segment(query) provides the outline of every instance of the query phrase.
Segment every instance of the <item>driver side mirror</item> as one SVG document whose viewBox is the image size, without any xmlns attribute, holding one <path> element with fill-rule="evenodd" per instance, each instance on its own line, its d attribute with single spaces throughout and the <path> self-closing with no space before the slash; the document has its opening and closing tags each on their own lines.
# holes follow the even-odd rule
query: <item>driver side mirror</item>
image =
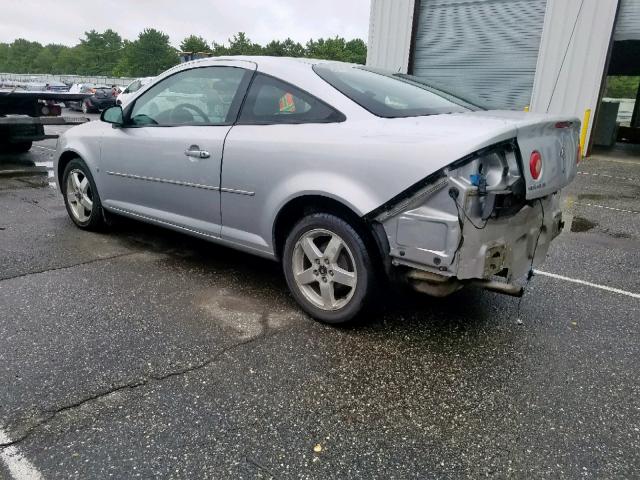
<svg viewBox="0 0 640 480">
<path fill-rule="evenodd" d="M 117 105 L 109 108 L 103 111 L 100 117 L 101 121 L 112 124 L 115 127 L 123 127 L 124 123 L 122 106 Z"/>
</svg>

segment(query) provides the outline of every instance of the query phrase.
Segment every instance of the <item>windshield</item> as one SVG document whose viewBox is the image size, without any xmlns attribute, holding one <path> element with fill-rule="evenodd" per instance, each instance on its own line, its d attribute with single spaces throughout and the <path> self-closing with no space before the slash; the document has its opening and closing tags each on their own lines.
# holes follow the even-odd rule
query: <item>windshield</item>
<svg viewBox="0 0 640 480">
<path fill-rule="evenodd" d="M 448 113 L 461 113 L 480 109 L 470 103 L 427 85 L 419 79 L 406 75 L 387 72 L 354 65 L 333 63 L 314 65 L 314 71 L 322 78 L 349 98 L 377 116 L 391 118 L 433 115 Z"/>
</svg>

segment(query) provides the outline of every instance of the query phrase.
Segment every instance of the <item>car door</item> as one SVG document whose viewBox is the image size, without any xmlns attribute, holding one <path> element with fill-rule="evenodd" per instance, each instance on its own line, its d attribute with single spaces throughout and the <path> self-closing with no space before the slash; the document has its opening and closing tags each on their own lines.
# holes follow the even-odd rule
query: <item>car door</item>
<svg viewBox="0 0 640 480">
<path fill-rule="evenodd" d="M 274 199 L 285 190 L 295 189 L 295 184 L 284 185 L 301 172 L 308 174 L 316 169 L 315 158 L 322 159 L 323 145 L 335 145 L 335 139 L 339 133 L 339 124 L 346 119 L 343 114 L 307 92 L 287 82 L 265 74 L 256 73 L 246 97 L 238 122 L 229 133 L 225 147 L 225 159 L 222 171 L 222 239 L 249 250 L 270 255 L 272 251 L 274 205 Z"/>
<path fill-rule="evenodd" d="M 182 70 L 164 78 L 135 99 L 124 111 L 124 127 L 110 129 L 103 138 L 101 156 L 101 194 L 104 206 L 108 209 L 213 237 L 220 236 L 220 172 L 225 138 L 235 120 L 255 66 L 250 62 L 230 62 Z"/>
</svg>

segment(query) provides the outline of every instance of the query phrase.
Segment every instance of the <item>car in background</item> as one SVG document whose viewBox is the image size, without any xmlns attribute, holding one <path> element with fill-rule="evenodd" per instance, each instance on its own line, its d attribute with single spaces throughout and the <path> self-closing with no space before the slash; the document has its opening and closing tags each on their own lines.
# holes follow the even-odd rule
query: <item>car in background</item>
<svg viewBox="0 0 640 480">
<path fill-rule="evenodd" d="M 70 89 L 70 93 L 92 93 L 93 95 L 81 101 L 66 102 L 66 106 L 73 110 L 79 110 L 84 113 L 99 112 L 115 105 L 116 103 L 116 97 L 112 88 L 112 87 L 104 85 L 86 84 L 74 84 Z"/>
<path fill-rule="evenodd" d="M 153 81 L 155 77 L 142 77 L 144 78 L 139 78 L 130 83 L 117 97 L 116 102 L 117 105 L 122 105 L 126 104 L 133 95 L 136 92 L 146 85 Z"/>
<path fill-rule="evenodd" d="M 58 92 L 68 92 L 69 90 L 69 86 L 62 82 L 54 81 L 48 81 L 50 82 L 46 82 L 44 89 L 45 91 Z"/>
</svg>

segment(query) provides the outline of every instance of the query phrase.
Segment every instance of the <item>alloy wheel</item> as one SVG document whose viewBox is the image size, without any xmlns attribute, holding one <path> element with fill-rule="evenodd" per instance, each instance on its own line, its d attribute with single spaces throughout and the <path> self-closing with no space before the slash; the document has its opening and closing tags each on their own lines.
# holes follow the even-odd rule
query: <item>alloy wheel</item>
<svg viewBox="0 0 640 480">
<path fill-rule="evenodd" d="M 68 203 L 72 214 L 78 222 L 83 223 L 89 220 L 93 207 L 92 193 L 90 183 L 85 174 L 80 169 L 74 169 L 68 174 L 66 185 L 66 194 Z"/>
<path fill-rule="evenodd" d="M 292 257 L 292 270 L 297 287 L 307 300 L 322 310 L 331 311 L 339 310 L 348 304 L 355 292 L 357 284 L 357 271 L 355 259 L 348 246 L 340 236 L 328 230 L 322 229 L 315 229 L 304 233 L 296 243 Z"/>
</svg>

